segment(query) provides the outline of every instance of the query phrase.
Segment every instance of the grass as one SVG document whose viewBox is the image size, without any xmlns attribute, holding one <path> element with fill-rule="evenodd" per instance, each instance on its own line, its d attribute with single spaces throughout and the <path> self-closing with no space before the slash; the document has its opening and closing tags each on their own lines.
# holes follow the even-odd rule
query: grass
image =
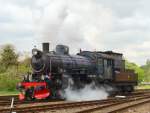
<svg viewBox="0 0 150 113">
<path fill-rule="evenodd" d="M 135 88 L 137 89 L 150 89 L 150 85 L 140 85 Z"/>
<path fill-rule="evenodd" d="M 17 95 L 19 92 L 16 90 L 11 90 L 13 91 L 9 90 L 0 90 L 0 96 L 5 95 Z"/>
</svg>

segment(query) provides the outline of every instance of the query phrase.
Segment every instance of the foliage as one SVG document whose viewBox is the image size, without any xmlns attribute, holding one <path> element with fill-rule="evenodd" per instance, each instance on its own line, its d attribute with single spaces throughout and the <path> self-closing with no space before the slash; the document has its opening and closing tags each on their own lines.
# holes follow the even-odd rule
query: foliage
<svg viewBox="0 0 150 113">
<path fill-rule="evenodd" d="M 143 81 L 148 82 L 150 82 L 150 60 L 147 60 L 145 65 L 144 65 L 140 67 L 144 70 L 145 74 L 145 80 Z"/>
<path fill-rule="evenodd" d="M 150 61 L 149 58 L 146 62 L 146 65 L 150 66 Z"/>
<path fill-rule="evenodd" d="M 1 63 L 3 66 L 4 68 L 5 66 L 5 69 L 9 67 L 10 66 L 15 65 L 19 64 L 18 63 L 17 59 L 18 61 L 18 55 L 15 53 L 14 48 L 12 45 L 5 45 L 3 48 L 1 55 Z"/>
<path fill-rule="evenodd" d="M 138 75 L 138 81 L 141 82 L 144 80 L 145 74 L 144 70 L 140 67 L 134 63 L 132 63 L 126 60 L 126 64 L 125 62 L 126 66 L 125 64 L 127 70 L 128 69 L 133 69 Z"/>
<path fill-rule="evenodd" d="M 10 90 L 12 91 L 6 90 L 1 90 L 0 92 L 0 96 L 3 95 L 16 95 L 20 92 L 17 90 L 12 90 L 14 91 Z"/>
<path fill-rule="evenodd" d="M 137 89 L 150 89 L 150 85 L 140 85 L 135 88 Z"/>
<path fill-rule="evenodd" d="M 30 62 L 31 59 L 29 57 L 23 60 L 23 61 L 19 63 L 18 68 L 18 74 L 21 76 L 27 74 L 27 72 L 31 72 L 32 71 L 31 67 Z"/>
<path fill-rule="evenodd" d="M 18 82 L 19 82 L 19 78 L 17 76 L 17 69 L 16 71 L 15 67 L 10 67 L 12 68 L 9 68 L 5 71 L 7 72 L 1 73 L 0 74 L 0 89 L 13 90 L 15 89 L 17 81 Z"/>
<path fill-rule="evenodd" d="M 2 49 L 2 51 L 0 57 L 1 57 L 0 62 L 1 63 L 0 68 L 0 90 L 3 91 L 16 91 L 16 84 L 22 80 L 22 75 L 26 74 L 29 71 L 31 71 L 30 62 L 30 58 L 28 57 L 24 59 L 25 60 L 19 62 L 18 59 L 18 54 L 15 53 L 15 50 L 13 46 L 9 45 L 5 45 Z"/>
<path fill-rule="evenodd" d="M 0 64 L 1 64 L 0 67 L 0 73 L 4 73 L 6 71 L 6 67 L 2 65 L 1 61 Z"/>
</svg>

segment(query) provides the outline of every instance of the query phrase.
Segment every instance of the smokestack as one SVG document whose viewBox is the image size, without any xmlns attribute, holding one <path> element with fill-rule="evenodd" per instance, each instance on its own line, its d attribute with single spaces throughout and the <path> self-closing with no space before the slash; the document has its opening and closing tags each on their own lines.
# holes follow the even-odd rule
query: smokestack
<svg viewBox="0 0 150 113">
<path fill-rule="evenodd" d="M 48 53 L 49 51 L 49 43 L 47 42 L 43 43 L 42 44 L 43 52 Z"/>
</svg>

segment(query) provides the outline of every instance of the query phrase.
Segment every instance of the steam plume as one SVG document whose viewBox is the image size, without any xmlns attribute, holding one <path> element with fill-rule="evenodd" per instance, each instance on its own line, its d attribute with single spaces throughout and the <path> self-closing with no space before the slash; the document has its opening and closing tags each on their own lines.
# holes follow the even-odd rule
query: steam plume
<svg viewBox="0 0 150 113">
<path fill-rule="evenodd" d="M 70 51 L 76 52 L 80 48 L 91 50 L 93 50 L 96 48 L 103 48 L 101 37 L 102 39 L 104 34 L 110 30 L 111 28 L 112 13 L 110 9 L 106 8 L 105 8 L 96 0 L 47 0 L 47 2 L 41 4 L 37 4 L 37 8 L 38 6 L 41 14 L 39 18 L 38 17 L 36 23 L 37 37 L 40 42 L 47 41 L 49 41 L 53 47 L 57 44 L 59 44 L 59 43 L 68 45 L 70 47 Z M 72 90 L 71 86 L 70 88 L 69 86 L 65 91 L 65 97 L 69 100 L 88 100 L 103 99 L 107 98 L 108 94 L 105 89 L 106 88 L 97 88 L 92 89 L 92 85 L 87 85 L 83 89 L 77 90 Z"/>
<path fill-rule="evenodd" d="M 37 35 L 38 39 L 43 42 L 43 41 L 47 41 L 51 42 L 52 46 L 54 47 L 55 45 L 60 43 L 63 44 L 69 45 L 72 52 L 72 50 L 76 50 L 80 48 L 92 50 L 96 48 L 102 48 L 102 45 L 100 45 L 101 39 L 105 33 L 106 32 L 110 30 L 112 17 L 111 12 L 108 8 L 104 8 L 97 0 L 73 0 L 75 1 L 69 0 L 49 0 L 43 5 L 44 4 L 39 4 L 36 6 L 40 8 L 38 9 L 41 9 L 41 16 L 37 19 L 40 21 L 36 21 Z"/>
<path fill-rule="evenodd" d="M 75 84 L 74 83 L 71 77 L 70 79 L 69 77 L 68 86 L 62 93 L 61 96 L 67 100 L 70 101 L 85 101 L 96 100 L 107 99 L 107 98 L 109 94 L 108 92 L 114 90 L 111 87 L 107 86 L 100 86 L 102 87 L 95 86 L 97 85 L 93 82 L 90 84 L 84 86 L 83 88 L 79 89 L 73 88 Z"/>
<path fill-rule="evenodd" d="M 103 87 L 99 88 L 98 87 L 93 89 L 92 86 L 93 85 L 89 85 L 85 86 L 83 89 L 77 90 L 72 90 L 69 86 L 65 91 L 65 96 L 67 100 L 72 101 L 85 101 L 96 100 L 107 99 L 108 95 L 108 93 L 106 91 Z"/>
</svg>

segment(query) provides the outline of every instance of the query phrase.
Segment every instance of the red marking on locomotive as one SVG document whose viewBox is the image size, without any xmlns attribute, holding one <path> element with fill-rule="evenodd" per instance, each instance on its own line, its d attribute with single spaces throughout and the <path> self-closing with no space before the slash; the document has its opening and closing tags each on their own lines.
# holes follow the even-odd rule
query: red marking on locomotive
<svg viewBox="0 0 150 113">
<path fill-rule="evenodd" d="M 49 90 L 47 89 L 42 89 L 44 90 L 36 91 L 34 93 L 34 97 L 37 99 L 43 99 L 49 96 L 50 94 Z"/>
<path fill-rule="evenodd" d="M 22 82 L 21 85 L 25 87 L 25 89 L 32 87 L 43 86 L 47 87 L 46 86 L 46 82 Z"/>
<path fill-rule="evenodd" d="M 37 99 L 44 99 L 48 97 L 49 95 L 50 97 L 50 92 L 46 87 L 47 83 L 45 82 L 22 82 L 21 84 L 24 88 L 25 90 L 29 88 L 34 87 L 34 91 L 33 95 L 34 93 L 33 97 Z M 20 93 L 19 96 L 19 100 L 24 100 L 25 99 L 25 95 L 22 93 Z M 42 87 L 41 89 L 39 88 Z"/>
<path fill-rule="evenodd" d="M 25 98 L 24 94 L 20 93 L 19 96 L 19 100 L 24 100 Z"/>
</svg>

